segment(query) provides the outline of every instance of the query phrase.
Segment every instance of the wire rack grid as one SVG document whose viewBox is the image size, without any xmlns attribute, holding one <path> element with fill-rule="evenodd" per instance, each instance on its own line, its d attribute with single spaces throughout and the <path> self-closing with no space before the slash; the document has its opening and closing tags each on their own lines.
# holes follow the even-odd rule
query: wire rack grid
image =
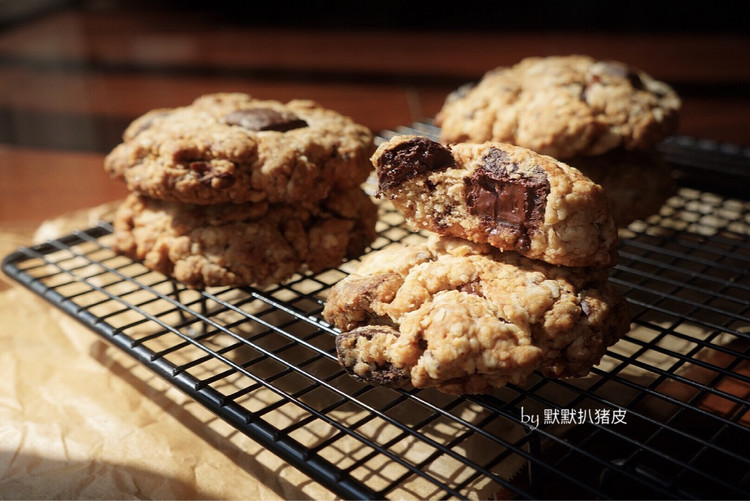
<svg viewBox="0 0 750 501">
<path fill-rule="evenodd" d="M 298 274 L 289 282 L 261 290 L 249 288 L 189 289 L 110 250 L 112 227 L 106 223 L 36 246 L 20 249 L 3 260 L 4 272 L 84 324 L 244 434 L 341 497 L 350 499 L 419 498 L 747 498 L 750 494 L 750 402 L 750 200 L 682 186 L 655 216 L 631 224 L 622 234 L 619 263 L 610 278 L 629 300 L 633 329 L 611 349 L 587 378 L 549 380 L 536 373 L 523 387 L 510 384 L 489 395 L 450 396 L 433 390 L 403 390 L 366 386 L 348 377 L 335 360 L 334 329 L 320 317 L 328 289 L 355 268 L 356 260 L 319 274 Z M 381 203 L 377 238 L 371 250 L 420 238 L 387 203 Z M 682 161 L 718 147 L 677 139 L 663 147 L 687 180 L 713 166 Z M 749 165 L 747 151 L 722 152 L 721 172 Z M 382 135 L 406 133 L 435 134 L 431 124 L 417 124 Z"/>
</svg>

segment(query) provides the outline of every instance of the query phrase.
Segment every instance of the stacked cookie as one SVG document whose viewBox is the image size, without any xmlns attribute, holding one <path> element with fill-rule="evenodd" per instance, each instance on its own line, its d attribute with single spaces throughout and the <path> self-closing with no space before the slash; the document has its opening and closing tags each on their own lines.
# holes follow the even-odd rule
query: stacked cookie
<svg viewBox="0 0 750 501">
<path fill-rule="evenodd" d="M 585 55 L 527 58 L 510 67 L 500 67 L 487 72 L 477 84 L 466 86 L 449 95 L 434 122 L 441 127 L 440 141 L 445 143 L 498 141 L 519 145 L 556 158 L 576 167 L 605 188 L 611 212 L 619 228 L 657 211 L 675 188 L 668 168 L 653 147 L 676 130 L 681 102 L 674 90 L 668 85 L 635 68 L 619 62 L 596 60 Z"/>
<path fill-rule="evenodd" d="M 305 100 L 294 100 L 287 103 L 256 99 L 241 93 L 205 94 L 186 107 L 153 110 L 136 119 L 125 131 L 122 142 L 105 158 L 105 169 L 115 178 L 125 182 L 132 193 L 118 210 L 114 223 L 115 249 L 195 289 L 210 286 L 263 286 L 289 279 L 294 273 L 305 270 L 316 272 L 339 264 L 343 259 L 360 255 L 375 237 L 376 206 L 360 187 L 373 169 L 368 159 L 375 148 L 370 130 L 337 113 Z"/>
<path fill-rule="evenodd" d="M 388 198 L 413 226 L 429 232 L 425 244 L 395 245 L 365 256 L 359 269 L 333 287 L 326 302 L 323 317 L 341 330 L 336 343 L 340 363 L 352 376 L 365 382 L 393 386 L 435 387 L 447 393 L 481 393 L 510 382 L 522 384 L 535 369 L 550 377 L 584 376 L 599 362 L 606 349 L 630 329 L 626 301 L 608 282 L 609 271 L 617 259 L 617 232 L 601 187 L 567 164 L 518 146 L 498 142 L 442 144 L 420 136 L 398 136 L 380 145 L 371 159 L 378 173 L 379 195 Z"/>
</svg>

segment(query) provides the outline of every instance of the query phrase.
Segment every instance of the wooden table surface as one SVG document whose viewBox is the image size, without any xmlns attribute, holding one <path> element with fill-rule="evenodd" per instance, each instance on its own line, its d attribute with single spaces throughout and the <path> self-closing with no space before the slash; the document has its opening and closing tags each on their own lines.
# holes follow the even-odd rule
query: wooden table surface
<svg viewBox="0 0 750 501">
<path fill-rule="evenodd" d="M 102 168 L 102 157 L 118 143 L 122 131 L 131 120 L 152 108 L 185 105 L 202 93 L 239 90 L 261 98 L 277 99 L 308 98 L 349 116 L 376 131 L 431 117 L 439 110 L 447 93 L 461 84 L 475 80 L 492 67 L 512 64 L 525 56 L 579 53 L 628 62 L 673 85 L 685 100 L 679 133 L 750 146 L 750 37 L 737 31 L 683 31 L 529 30 L 407 29 L 380 24 L 363 28 L 340 24 L 323 26 L 243 24 L 224 12 L 176 11 L 157 7 L 121 6 L 116 2 L 89 2 L 51 10 L 4 26 L 0 32 L 0 224 L 4 227 L 33 227 L 48 217 L 117 199 L 125 194 L 124 187 L 108 178 Z"/>
</svg>

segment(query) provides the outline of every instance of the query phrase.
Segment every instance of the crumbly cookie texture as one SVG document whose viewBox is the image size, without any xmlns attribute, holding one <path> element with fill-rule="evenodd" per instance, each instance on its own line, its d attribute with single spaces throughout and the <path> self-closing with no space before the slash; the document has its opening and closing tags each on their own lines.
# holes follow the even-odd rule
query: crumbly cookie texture
<svg viewBox="0 0 750 501">
<path fill-rule="evenodd" d="M 308 100 L 293 100 L 287 103 L 256 99 L 243 93 L 219 93 L 199 97 L 189 106 L 151 111 L 137 119 L 125 130 L 123 141 L 105 158 L 105 168 L 114 178 L 124 181 L 130 190 L 154 198 L 182 203 L 201 204 L 260 202 L 278 203 L 283 202 L 312 206 L 332 191 L 353 188 L 366 180 L 372 168 L 369 158 L 374 149 L 372 134 L 368 129 L 337 113 Z"/>
<path fill-rule="evenodd" d="M 335 285 L 330 291 L 323 313 L 325 319 L 341 330 L 335 339 L 339 363 L 356 379 L 373 384 L 398 387 L 410 384 L 418 388 L 433 387 L 447 393 L 483 393 L 510 382 L 522 385 L 535 369 L 553 378 L 584 376 L 599 362 L 607 347 L 616 342 L 629 328 L 628 304 L 608 282 L 606 270 L 560 267 L 525 258 L 513 252 L 501 252 L 486 244 L 477 244 L 456 238 L 431 235 L 427 242 L 408 246 L 397 244 L 365 256 L 358 270 Z"/>
<path fill-rule="evenodd" d="M 500 67 L 487 72 L 475 86 L 467 85 L 449 95 L 434 121 L 441 127 L 441 141 L 445 143 L 499 141 L 519 145 L 559 159 L 567 159 L 577 155 L 597 155 L 618 147 L 629 149 L 646 149 L 672 133 L 677 127 L 681 100 L 670 86 L 653 78 L 644 72 L 619 62 L 598 60 L 581 55 L 526 58 L 512 67 Z"/>
<path fill-rule="evenodd" d="M 170 276 L 192 288 L 203 288 L 207 286 L 264 286 L 290 279 L 295 273 L 307 270 L 317 272 L 340 264 L 344 258 L 359 256 L 374 239 L 378 207 L 361 189 L 357 188 L 331 194 L 314 208 L 305 210 L 286 204 L 269 204 L 265 202 L 238 204 L 190 205 L 152 199 L 132 193 L 119 208 L 114 221 L 115 250 L 142 262 L 149 268 Z"/>
<path fill-rule="evenodd" d="M 658 212 L 669 198 L 676 193 L 677 185 L 671 174 L 671 169 L 656 150 L 642 151 L 630 151 L 619 149 L 598 156 L 580 156 L 566 161 L 579 170 L 593 181 L 603 187 L 610 212 L 617 228 L 623 228 L 638 219 L 643 219 Z"/>
<path fill-rule="evenodd" d="M 447 236 L 461 237 L 477 243 L 488 243 L 502 250 L 519 252 L 527 257 L 565 266 L 613 266 L 617 257 L 617 229 L 608 210 L 605 196 L 601 187 L 567 164 L 524 148 L 495 142 L 479 144 L 462 143 L 446 146 L 424 137 L 403 135 L 380 144 L 372 158 L 378 175 L 379 195 L 388 198 L 414 226 Z"/>
</svg>

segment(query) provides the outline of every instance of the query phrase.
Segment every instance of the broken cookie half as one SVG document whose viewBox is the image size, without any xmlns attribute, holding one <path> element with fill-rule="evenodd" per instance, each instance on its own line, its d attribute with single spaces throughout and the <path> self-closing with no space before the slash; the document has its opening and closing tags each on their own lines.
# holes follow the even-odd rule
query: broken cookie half
<svg viewBox="0 0 750 501">
<path fill-rule="evenodd" d="M 514 251 L 532 259 L 538 259 L 554 265 L 585 267 L 611 267 L 616 263 L 617 229 L 609 212 L 603 189 L 576 169 L 554 159 L 517 146 L 497 142 L 444 145 L 424 137 L 404 135 L 395 137 L 381 144 L 371 159 L 378 173 L 379 196 L 386 197 L 416 227 L 447 236 L 458 237 L 479 243 L 487 243 L 503 251 Z"/>
</svg>

